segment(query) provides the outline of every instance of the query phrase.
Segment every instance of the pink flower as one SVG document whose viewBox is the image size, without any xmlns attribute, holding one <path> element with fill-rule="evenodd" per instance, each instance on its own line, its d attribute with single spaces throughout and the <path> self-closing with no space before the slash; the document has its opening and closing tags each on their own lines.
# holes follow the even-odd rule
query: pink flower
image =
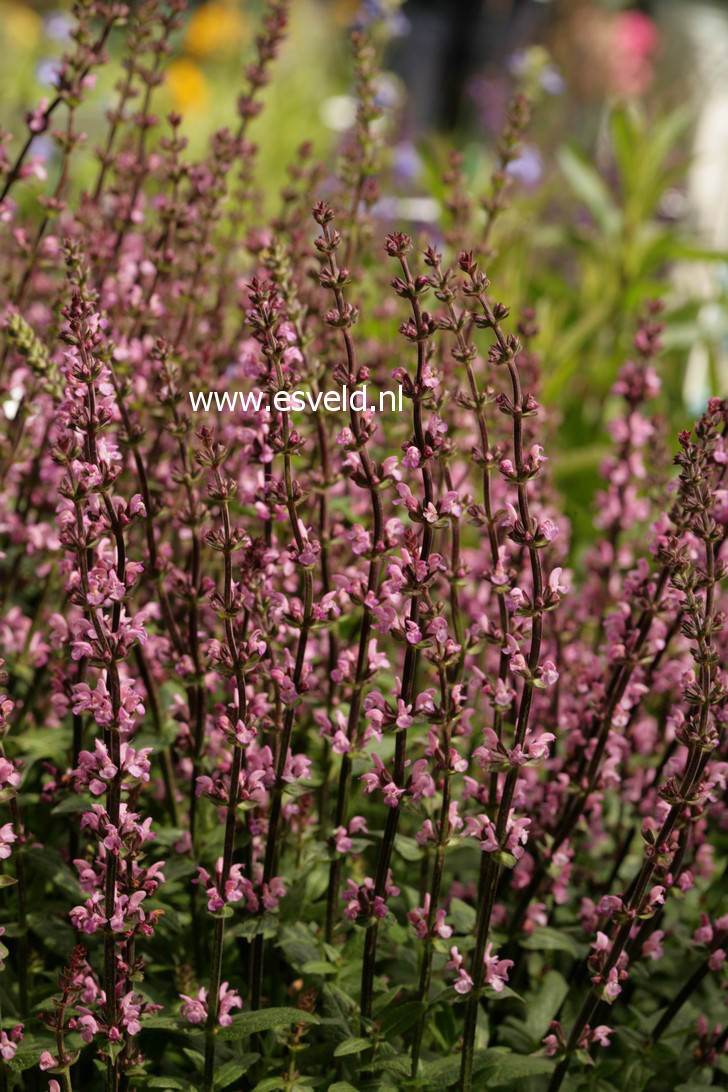
<svg viewBox="0 0 728 1092">
<path fill-rule="evenodd" d="M 183 1002 L 182 1009 L 182 1015 L 191 1025 L 198 1025 L 204 1023 L 207 1018 L 207 990 L 203 988 L 199 988 L 194 998 L 188 995 L 182 994 L 180 996 Z"/>
<path fill-rule="evenodd" d="M 415 469 L 419 466 L 421 457 L 419 449 L 414 446 L 409 446 L 406 450 L 405 455 L 402 460 L 402 465 L 403 465 L 410 469 Z"/>
<path fill-rule="evenodd" d="M 711 971 L 719 971 L 721 970 L 726 959 L 726 951 L 722 948 L 716 948 L 710 955 L 708 961 L 708 966 Z"/>
<path fill-rule="evenodd" d="M 414 929 L 416 935 L 420 940 L 428 936 L 428 917 L 430 909 L 430 897 L 429 892 L 425 897 L 424 907 L 417 907 L 407 913 L 407 917 Z M 444 908 L 436 911 L 432 927 L 432 936 L 447 939 L 452 935 L 452 928 L 446 924 L 446 913 Z"/>
<path fill-rule="evenodd" d="M 82 1040 L 86 1043 L 90 1043 L 99 1030 L 97 1022 L 92 1013 L 87 1011 L 77 1019 L 78 1029 Z"/>
<path fill-rule="evenodd" d="M 473 980 L 464 968 L 464 961 L 457 947 L 457 946 L 450 947 L 450 958 L 445 965 L 447 969 L 454 969 L 457 973 L 457 978 L 454 984 L 454 988 L 457 993 L 464 995 L 470 992 L 473 988 Z"/>
<path fill-rule="evenodd" d="M 613 1029 L 605 1025 L 600 1025 L 593 1029 L 592 1035 L 594 1042 L 601 1046 L 607 1047 L 610 1046 L 610 1041 L 608 1037 L 613 1033 Z"/>
<path fill-rule="evenodd" d="M 621 992 L 621 986 L 619 983 L 619 975 L 616 967 L 614 967 L 608 972 L 607 980 L 604 986 L 604 994 L 607 1001 L 611 1003 L 618 997 Z"/>
<path fill-rule="evenodd" d="M 548 1057 L 552 1057 L 558 1053 L 562 1046 L 557 1036 L 553 1033 L 548 1035 L 542 1040 L 544 1047 L 544 1054 Z"/>
<path fill-rule="evenodd" d="M 658 45 L 659 37 L 656 25 L 650 17 L 640 12 L 631 10 L 618 13 L 614 21 L 611 82 L 615 91 L 637 96 L 645 92 L 652 80 L 653 74 L 652 60 Z"/>
<path fill-rule="evenodd" d="M 708 945 L 712 943 L 714 933 L 710 919 L 706 913 L 701 913 L 701 926 L 693 932 L 693 939 L 698 943 Z"/>
<path fill-rule="evenodd" d="M 11 845 L 17 840 L 17 836 L 13 828 L 12 823 L 8 823 L 0 827 L 0 860 L 9 858 L 11 854 Z"/>
<path fill-rule="evenodd" d="M 48 124 L 46 113 L 49 103 L 48 97 L 43 97 L 36 108 L 26 116 L 26 120 L 29 130 L 36 135 L 44 132 Z"/>
<path fill-rule="evenodd" d="M 484 955 L 485 977 L 485 983 L 497 992 L 502 992 L 509 975 L 509 971 L 513 964 L 513 960 L 504 960 L 492 955 L 492 943 L 488 943 Z"/>
<path fill-rule="evenodd" d="M 231 1011 L 235 1008 L 242 1008 L 242 1001 L 237 991 L 230 989 L 228 982 L 223 982 L 219 988 L 218 1023 L 223 1027 L 232 1025 L 232 1019 Z"/>
<path fill-rule="evenodd" d="M 664 931 L 660 930 L 655 930 L 647 939 L 643 944 L 641 952 L 643 958 L 655 961 L 660 959 L 664 955 L 664 951 L 662 947 L 662 941 L 664 937 Z"/>
<path fill-rule="evenodd" d="M 11 1061 L 15 1056 L 18 1046 L 17 1042 L 2 1029 L 0 1032 L 0 1056 L 5 1061 Z"/>
<path fill-rule="evenodd" d="M 20 774 L 12 763 L 3 756 L 0 756 L 0 788 L 10 787 L 17 788 L 20 783 Z"/>
</svg>

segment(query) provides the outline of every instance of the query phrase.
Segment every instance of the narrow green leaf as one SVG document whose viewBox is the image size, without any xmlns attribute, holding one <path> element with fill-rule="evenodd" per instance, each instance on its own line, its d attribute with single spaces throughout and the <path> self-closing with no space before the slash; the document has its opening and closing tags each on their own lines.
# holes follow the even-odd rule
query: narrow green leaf
<svg viewBox="0 0 728 1092">
<path fill-rule="evenodd" d="M 397 1005 L 384 1010 L 379 1019 L 380 1027 L 383 1034 L 388 1037 L 394 1035 L 401 1034 L 415 1024 L 420 1017 L 426 1010 L 426 1005 L 420 1001 L 412 1001 Z"/>
<path fill-rule="evenodd" d="M 492 1056 L 487 1060 L 483 1072 L 489 1088 L 502 1086 L 514 1081 L 543 1074 L 551 1073 L 554 1068 L 554 1062 L 548 1058 L 529 1055 L 520 1055 L 507 1051 L 501 1052 L 495 1049 Z"/>
<path fill-rule="evenodd" d="M 544 926 L 535 928 L 532 933 L 521 941 L 521 947 L 531 950 L 541 951 L 552 950 L 559 950 L 567 952 L 575 958 L 580 956 L 580 947 L 570 935 L 556 929 Z"/>
<path fill-rule="evenodd" d="M 620 216 L 607 185 L 592 164 L 576 149 L 569 147 L 563 147 L 558 154 L 559 165 L 569 185 L 576 195 L 588 208 L 594 219 L 606 236 L 614 235 L 619 226 Z"/>
<path fill-rule="evenodd" d="M 365 1038 L 357 1037 L 352 1037 L 341 1042 L 334 1051 L 334 1056 L 338 1057 L 361 1052 L 371 1047 L 373 1044 Z"/>
<path fill-rule="evenodd" d="M 224 1089 L 244 1075 L 247 1071 L 261 1056 L 257 1053 L 247 1053 L 242 1058 L 229 1061 L 216 1068 L 214 1080 L 214 1087 L 215 1091 Z"/>
<path fill-rule="evenodd" d="M 147 1086 L 151 1088 L 156 1088 L 174 1090 L 177 1092 L 197 1092 L 197 1086 L 181 1078 L 173 1077 L 153 1077 L 147 1080 Z"/>
<path fill-rule="evenodd" d="M 462 933 L 468 933 L 472 932 L 475 926 L 476 916 L 475 908 L 455 897 L 450 904 L 449 912 L 449 916 L 453 923 L 457 932 Z"/>
<path fill-rule="evenodd" d="M 290 1007 L 281 1007 L 240 1014 L 234 1017 L 232 1024 L 219 1030 L 218 1039 L 225 1041 L 236 1040 L 258 1032 L 269 1030 L 274 1028 L 288 1026 L 294 1023 L 309 1023 L 316 1024 L 320 1023 L 320 1019 L 317 1015 Z"/>
<path fill-rule="evenodd" d="M 525 1027 L 532 1039 L 539 1044 L 546 1034 L 568 991 L 568 984 L 560 973 L 555 970 L 550 970 L 546 976 L 537 992 L 528 998 L 526 1009 Z"/>
<path fill-rule="evenodd" d="M 153 1015 L 143 1018 L 142 1023 L 142 1030 L 172 1030 L 184 1033 L 187 1032 L 193 1032 L 200 1033 L 202 1029 L 190 1024 L 181 1017 L 177 1017 L 160 1015 Z"/>
<path fill-rule="evenodd" d="M 334 975 L 338 973 L 338 969 L 325 961 L 321 960 L 312 960 L 305 962 L 301 968 L 302 973 L 314 975 Z"/>
</svg>

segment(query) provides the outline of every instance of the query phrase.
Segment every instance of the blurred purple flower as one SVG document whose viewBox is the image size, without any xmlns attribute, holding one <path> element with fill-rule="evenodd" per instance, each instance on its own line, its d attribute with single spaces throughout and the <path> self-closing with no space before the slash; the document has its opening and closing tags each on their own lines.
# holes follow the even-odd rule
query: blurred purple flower
<svg viewBox="0 0 728 1092">
<path fill-rule="evenodd" d="M 354 22 L 354 27 L 365 29 L 371 27 L 373 23 L 381 21 L 388 35 L 392 37 L 403 37 L 409 32 L 411 24 L 405 15 L 397 10 L 392 10 L 391 6 L 383 0 L 364 0 L 356 15 Z"/>
<path fill-rule="evenodd" d="M 419 176 L 422 168 L 422 160 L 414 144 L 408 140 L 402 140 L 394 147 L 393 162 L 393 171 L 396 179 L 406 182 L 411 182 Z"/>
<path fill-rule="evenodd" d="M 44 30 L 47 37 L 54 41 L 65 42 L 70 40 L 70 33 L 75 24 L 74 20 L 67 12 L 61 11 L 51 11 L 44 20 Z"/>
<path fill-rule="evenodd" d="M 543 161 L 540 151 L 533 145 L 524 145 L 520 155 L 507 166 L 506 173 L 513 178 L 520 180 L 528 189 L 535 188 L 539 183 L 543 174 Z"/>
<path fill-rule="evenodd" d="M 551 95 L 559 95 L 563 93 L 565 89 L 565 80 L 554 64 L 546 64 L 540 75 L 540 83 L 544 91 Z"/>
<path fill-rule="evenodd" d="M 35 77 L 38 83 L 42 85 L 49 85 L 55 87 L 58 85 L 58 68 L 59 62 L 48 58 L 40 61 L 37 65 L 35 71 Z"/>
<path fill-rule="evenodd" d="M 56 155 L 57 149 L 56 145 L 52 139 L 44 135 L 38 135 L 33 139 L 29 149 L 29 155 L 46 163 L 50 161 Z"/>
</svg>

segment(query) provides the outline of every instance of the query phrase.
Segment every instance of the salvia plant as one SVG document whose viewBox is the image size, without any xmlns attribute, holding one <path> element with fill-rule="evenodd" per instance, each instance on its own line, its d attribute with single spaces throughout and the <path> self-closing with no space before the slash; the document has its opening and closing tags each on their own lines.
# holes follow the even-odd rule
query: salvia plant
<svg viewBox="0 0 728 1092">
<path fill-rule="evenodd" d="M 76 0 L 76 27 L 50 97 L 28 111 L 25 132 L 3 138 L 0 165 L 4 427 L 0 452 L 3 697 L 0 701 L 1 1006 L 0 1089 L 253 1089 L 700 1089 L 728 1080 L 725 960 L 728 936 L 723 578 L 728 516 L 728 403 L 712 397 L 694 427 L 670 436 L 660 409 L 660 304 L 648 302 L 626 317 L 634 342 L 612 386 L 611 440 L 588 543 L 572 541 L 545 451 L 558 407 L 541 407 L 537 309 L 514 314 L 486 273 L 497 246 L 530 107 L 521 95 L 511 103 L 491 179 L 472 192 L 457 154 L 446 164 L 443 223 L 414 238 L 382 212 L 379 181 L 386 158 L 378 92 L 376 33 L 362 23 L 351 38 L 357 118 L 334 160 L 319 160 L 304 143 L 278 200 L 256 175 L 257 141 L 276 139 L 258 116 L 286 29 L 286 3 L 269 0 L 239 95 L 236 128 L 215 133 L 202 160 L 190 161 L 179 116 L 153 113 L 182 0 Z M 100 147 L 87 150 L 77 119 L 111 39 L 124 43 L 124 64 Z M 39 134 L 57 145 L 56 171 L 46 180 L 32 152 Z M 77 162 L 94 165 L 86 189 L 76 183 Z"/>
</svg>

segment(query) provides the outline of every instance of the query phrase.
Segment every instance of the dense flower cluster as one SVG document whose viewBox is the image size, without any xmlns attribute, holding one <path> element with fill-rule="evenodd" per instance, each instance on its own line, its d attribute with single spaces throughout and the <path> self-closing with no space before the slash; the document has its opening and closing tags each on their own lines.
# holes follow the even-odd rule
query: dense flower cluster
<svg viewBox="0 0 728 1092">
<path fill-rule="evenodd" d="M 482 226 L 469 203 L 455 200 L 465 182 L 455 162 L 448 174 L 454 221 L 435 247 L 386 222 L 377 202 L 381 152 L 374 35 L 354 32 L 357 116 L 334 172 L 302 146 L 277 211 L 266 220 L 250 132 L 286 26 L 286 4 L 269 0 L 233 129 L 219 130 L 201 161 L 189 158 L 177 114 L 160 120 L 151 110 L 181 4 L 87 0 L 53 97 L 28 112 L 26 142 L 0 153 L 0 230 L 6 261 L 0 327 L 5 423 L 0 456 L 3 612 L 0 646 L 10 672 L 0 710 L 0 842 L 11 963 L 2 976 L 1 1084 L 10 1088 L 23 1056 L 49 1074 L 51 1089 L 91 1088 L 103 1069 L 109 1092 L 148 1087 L 266 1087 L 389 1087 L 385 1078 L 474 1089 L 514 1055 L 556 1092 L 572 1065 L 598 1061 L 632 1011 L 651 1051 L 687 1004 L 707 1011 L 683 1030 L 702 1065 L 717 1065 L 728 1041 L 718 1016 L 728 932 L 718 881 L 728 828 L 723 548 L 728 531 L 728 403 L 713 397 L 696 425 L 671 442 L 659 413 L 660 305 L 640 310 L 630 351 L 611 388 L 610 446 L 589 541 L 574 538 L 550 474 L 559 452 L 542 398 L 534 312 L 513 315 L 482 268 L 529 112 L 521 95 L 509 109 Z M 108 139 L 77 184 L 77 112 L 112 32 L 128 34 L 129 62 L 109 117 Z M 189 390 L 262 391 L 259 406 L 191 412 Z M 57 144 L 62 169 L 38 199 L 32 141 L 43 133 Z M 379 412 L 358 397 L 369 386 L 401 393 L 404 412 Z M 312 411 L 298 415 L 284 395 L 310 391 Z M 350 396 L 331 413 L 318 396 L 335 387 Z"/>
</svg>

